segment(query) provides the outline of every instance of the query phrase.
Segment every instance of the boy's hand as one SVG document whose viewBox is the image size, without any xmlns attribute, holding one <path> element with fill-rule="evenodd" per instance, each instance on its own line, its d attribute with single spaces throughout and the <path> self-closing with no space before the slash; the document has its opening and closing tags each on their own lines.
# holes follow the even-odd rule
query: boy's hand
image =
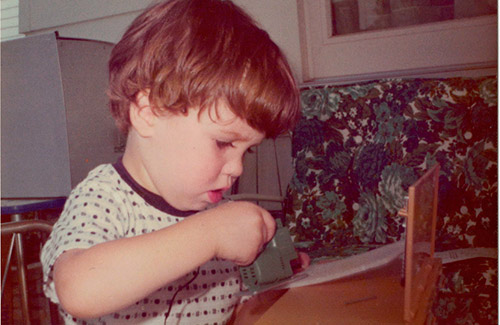
<svg viewBox="0 0 500 325">
<path fill-rule="evenodd" d="M 248 202 L 239 201 L 226 203 L 204 212 L 210 214 L 211 223 L 210 228 L 206 231 L 212 231 L 215 241 L 215 255 L 219 258 L 233 261 L 238 265 L 248 265 L 252 263 L 267 242 L 271 240 L 274 235 L 276 229 L 276 225 L 274 219 L 269 212 L 255 204 Z"/>
<path fill-rule="evenodd" d="M 294 273 L 296 273 L 301 272 L 305 270 L 309 267 L 311 259 L 310 258 L 308 254 L 304 252 L 297 251 L 298 257 L 298 261 L 300 262 L 300 266 L 296 269 L 295 268 Z"/>
</svg>

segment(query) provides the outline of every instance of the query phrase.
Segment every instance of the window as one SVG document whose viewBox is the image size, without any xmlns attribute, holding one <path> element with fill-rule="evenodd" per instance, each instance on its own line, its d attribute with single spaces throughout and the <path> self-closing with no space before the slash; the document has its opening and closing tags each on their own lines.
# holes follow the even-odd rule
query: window
<svg viewBox="0 0 500 325">
<path fill-rule="evenodd" d="M 332 0 L 298 0 L 299 25 L 302 56 L 303 80 L 311 81 L 347 82 L 392 77 L 411 77 L 467 75 L 495 74 L 497 69 L 497 15 L 491 15 L 449 20 L 416 25 L 338 35 L 333 35 Z"/>
<path fill-rule="evenodd" d="M 341 35 L 372 30 L 378 30 L 399 27 L 418 25 L 422 24 L 449 20 L 497 14 L 497 2 L 494 0 L 483 0 L 479 1 L 475 0 L 331 0 L 332 31 L 332 35 Z"/>
</svg>

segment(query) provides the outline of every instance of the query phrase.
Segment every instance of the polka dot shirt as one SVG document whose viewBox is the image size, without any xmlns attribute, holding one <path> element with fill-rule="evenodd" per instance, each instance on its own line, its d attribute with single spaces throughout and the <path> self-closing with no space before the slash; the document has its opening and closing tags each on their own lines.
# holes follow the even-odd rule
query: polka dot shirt
<svg viewBox="0 0 500 325">
<path fill-rule="evenodd" d="M 119 161 L 115 165 L 108 164 L 99 166 L 90 172 L 86 179 L 75 188 L 67 199 L 62 215 L 56 223 L 50 236 L 43 248 L 41 257 L 44 273 L 44 292 L 54 303 L 58 303 L 52 276 L 53 266 L 58 256 L 65 251 L 76 248 L 88 248 L 97 244 L 116 239 L 135 236 L 151 232 L 177 223 L 195 212 L 179 211 L 172 207 L 159 196 L 148 191 L 134 181 Z M 226 324 L 239 300 L 236 295 L 240 290 L 240 278 L 237 266 L 230 262 L 217 259 L 213 259 L 200 267 L 198 275 L 186 288 L 179 289 L 195 276 L 195 271 L 176 281 L 169 284 L 124 310 L 93 320 L 78 320 L 59 308 L 66 324 L 164 324 L 169 305 L 173 305 L 166 324 Z M 172 299 L 177 291 L 174 302 Z"/>
</svg>

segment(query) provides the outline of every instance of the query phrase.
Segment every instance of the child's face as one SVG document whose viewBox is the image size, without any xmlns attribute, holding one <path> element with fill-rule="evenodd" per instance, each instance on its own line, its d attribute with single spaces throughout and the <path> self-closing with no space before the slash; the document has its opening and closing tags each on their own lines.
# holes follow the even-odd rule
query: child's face
<svg viewBox="0 0 500 325">
<path fill-rule="evenodd" d="M 244 154 L 252 147 L 258 145 L 264 138 L 264 134 L 252 128 L 243 120 L 239 118 L 224 104 L 220 103 L 217 107 L 217 115 L 215 110 L 206 109 L 200 115 L 198 109 L 190 109 L 187 116 L 177 115 L 157 116 L 150 137 L 145 138 L 140 148 L 141 164 L 139 173 L 133 176 L 143 186 L 154 193 L 161 195 L 168 203 L 180 210 L 201 210 L 212 204 L 220 201 L 224 192 L 230 187 L 243 171 L 242 162 Z"/>
</svg>

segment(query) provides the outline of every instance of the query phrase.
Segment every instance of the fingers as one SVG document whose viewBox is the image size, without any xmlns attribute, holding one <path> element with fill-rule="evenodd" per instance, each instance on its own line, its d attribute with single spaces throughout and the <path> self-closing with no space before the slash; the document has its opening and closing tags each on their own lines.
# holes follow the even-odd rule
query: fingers
<svg viewBox="0 0 500 325">
<path fill-rule="evenodd" d="M 265 239 L 265 243 L 269 242 L 273 237 L 275 233 L 276 229 L 276 224 L 275 220 L 272 216 L 267 210 L 263 210 L 262 217 L 264 225 L 263 234 L 263 238 Z"/>
<path fill-rule="evenodd" d="M 206 215 L 212 216 L 214 221 L 212 229 L 214 230 L 214 251 L 217 257 L 234 261 L 237 265 L 245 265 L 250 264 L 263 249 L 266 243 L 272 239 L 276 230 L 276 224 L 274 219 L 268 211 L 259 206 L 249 202 L 228 202 L 205 212 Z"/>
<path fill-rule="evenodd" d="M 307 254 L 303 252 L 297 251 L 298 258 L 292 261 L 291 262 L 292 267 L 294 274 L 301 272 L 305 270 L 309 267 L 310 263 L 310 258 Z"/>
<path fill-rule="evenodd" d="M 308 254 L 303 252 L 298 252 L 298 254 L 301 264 L 302 269 L 304 270 L 309 267 L 310 263 L 310 258 Z"/>
</svg>

